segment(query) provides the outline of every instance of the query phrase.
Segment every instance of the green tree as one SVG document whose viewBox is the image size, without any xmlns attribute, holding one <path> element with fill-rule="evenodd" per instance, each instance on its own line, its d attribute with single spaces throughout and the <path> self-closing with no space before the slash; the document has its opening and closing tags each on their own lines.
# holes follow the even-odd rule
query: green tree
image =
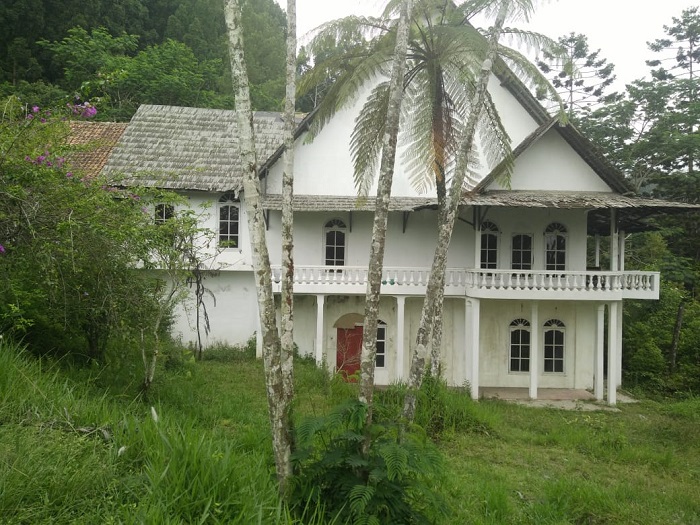
<svg viewBox="0 0 700 525">
<path fill-rule="evenodd" d="M 537 66 L 546 74 L 551 75 L 551 82 L 563 100 L 570 119 L 575 119 L 578 113 L 589 111 L 591 106 L 601 101 L 604 96 L 604 92 L 614 81 L 616 77 L 613 73 L 614 66 L 605 59 L 600 57 L 600 49 L 594 51 L 590 50 L 587 37 L 583 34 L 571 33 L 558 39 L 558 43 L 565 51 L 566 55 L 564 59 L 555 56 L 546 50 L 543 53 L 543 59 L 537 62 Z"/>
<path fill-rule="evenodd" d="M 504 73 L 507 62 L 528 84 L 548 89 L 556 99 L 553 89 L 533 64 L 517 51 L 486 39 L 468 21 L 478 12 L 500 12 L 501 6 L 509 16 L 519 13 L 530 14 L 530 2 L 474 1 L 457 6 L 449 1 L 436 2 L 425 0 L 416 3 L 413 13 L 404 86 L 406 111 L 402 117 L 401 139 L 407 151 L 404 161 L 414 186 L 423 192 L 436 187 L 440 210 L 440 238 L 428 293 L 424 303 L 415 356 L 420 356 L 411 369 L 416 378 L 415 387 L 419 386 L 427 348 L 436 323 L 440 333 L 442 312 L 440 279 L 444 272 L 444 260 L 452 229 L 450 225 L 458 205 L 464 181 L 473 186 L 475 179 L 468 169 L 478 163 L 476 148 L 471 147 L 474 137 L 479 136 L 484 152 L 483 162 L 491 166 L 505 159 L 506 169 L 510 155 L 510 145 L 492 102 L 485 90 L 485 80 L 479 72 L 484 64 Z M 393 33 L 382 29 L 397 26 L 392 18 L 400 4 L 398 0 L 389 3 L 382 19 L 351 17 L 325 25 L 317 37 L 318 41 L 329 37 L 343 39 L 360 31 L 368 40 L 366 44 L 354 48 L 350 56 L 331 55 L 327 61 L 317 63 L 314 68 L 302 81 L 303 93 L 324 82 L 327 71 L 342 72 L 319 105 L 311 131 L 316 134 L 328 121 L 334 113 L 354 99 L 367 82 L 381 75 L 393 57 Z M 354 165 L 355 184 L 360 195 L 366 195 L 375 175 L 386 122 L 388 83 L 380 81 L 367 100 L 357 120 L 350 144 Z M 559 46 L 542 35 L 498 27 L 496 37 L 503 32 L 532 44 L 547 47 L 555 54 Z M 451 197 L 447 190 L 448 174 L 452 174 Z M 433 353 L 433 362 L 439 360 L 439 343 Z M 459 153 L 467 150 L 468 154 L 458 165 Z M 491 45 L 495 54 L 485 61 Z"/>
</svg>

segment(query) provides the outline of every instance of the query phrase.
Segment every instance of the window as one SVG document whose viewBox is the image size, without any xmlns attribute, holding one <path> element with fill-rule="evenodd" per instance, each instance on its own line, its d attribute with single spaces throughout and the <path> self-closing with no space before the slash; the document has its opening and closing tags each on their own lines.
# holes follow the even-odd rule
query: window
<svg viewBox="0 0 700 525">
<path fill-rule="evenodd" d="M 174 206 L 170 204 L 158 203 L 155 207 L 155 215 L 154 219 L 156 224 L 162 224 L 174 217 Z"/>
<path fill-rule="evenodd" d="M 324 230 L 325 258 L 325 264 L 329 266 L 344 266 L 346 258 L 346 226 L 344 222 L 338 219 L 334 219 L 326 223 Z"/>
<path fill-rule="evenodd" d="M 564 348 L 565 334 L 564 330 L 565 326 L 560 320 L 550 319 L 544 325 L 544 372 L 560 373 L 564 373 Z"/>
<path fill-rule="evenodd" d="M 510 372 L 528 372 L 530 360 L 530 323 L 524 319 L 516 319 L 510 325 L 510 363 L 509 368 Z"/>
<path fill-rule="evenodd" d="M 233 193 L 225 193 L 219 200 L 219 230 L 218 239 L 220 248 L 235 248 L 239 246 L 239 229 L 240 225 L 239 216 L 239 202 Z"/>
<path fill-rule="evenodd" d="M 483 269 L 496 269 L 498 260 L 498 245 L 499 229 L 493 222 L 485 221 L 481 226 L 481 252 L 480 267 Z"/>
<path fill-rule="evenodd" d="M 512 249 L 511 268 L 519 270 L 530 270 L 532 267 L 532 235 L 526 234 L 515 234 L 512 239 Z"/>
<path fill-rule="evenodd" d="M 566 254 L 566 227 L 559 223 L 552 223 L 545 229 L 545 266 L 546 270 L 552 270 L 556 271 L 565 270 Z"/>
<path fill-rule="evenodd" d="M 377 339 L 376 350 L 375 365 L 377 368 L 381 368 L 385 367 L 386 351 L 386 342 L 387 328 L 385 323 L 379 320 L 377 331 Z"/>
</svg>

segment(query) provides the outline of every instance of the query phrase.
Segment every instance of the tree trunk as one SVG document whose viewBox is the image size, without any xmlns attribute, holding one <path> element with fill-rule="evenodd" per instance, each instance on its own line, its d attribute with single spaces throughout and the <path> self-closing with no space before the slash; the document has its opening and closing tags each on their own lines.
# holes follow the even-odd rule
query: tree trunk
<svg viewBox="0 0 700 525">
<path fill-rule="evenodd" d="M 406 57 L 412 0 L 405 0 L 402 4 L 390 82 L 387 120 L 382 143 L 382 155 L 379 175 L 370 253 L 360 371 L 360 385 L 359 400 L 369 406 L 367 424 L 371 423 L 376 351 L 376 343 L 380 294 L 389 206 L 393 178 L 403 90 L 403 79 L 406 67 Z"/>
<path fill-rule="evenodd" d="M 268 405 L 276 469 L 281 494 L 286 491 L 288 480 L 292 473 L 291 460 L 292 437 L 287 400 L 284 394 L 281 361 L 281 344 L 277 326 L 271 279 L 271 272 L 262 205 L 260 197 L 260 182 L 258 177 L 254 144 L 253 116 L 251 108 L 248 79 L 243 50 L 243 41 L 239 0 L 224 0 L 225 18 L 229 41 L 229 50 L 236 107 L 237 126 L 239 137 L 239 152 L 244 169 L 243 188 L 247 213 L 261 330 Z"/>
<path fill-rule="evenodd" d="M 669 370 L 672 374 L 676 372 L 677 357 L 677 353 L 680 340 L 681 332 L 683 321 L 685 305 L 685 299 L 682 299 L 678 307 L 676 319 L 674 327 L 673 336 L 669 354 Z"/>
<path fill-rule="evenodd" d="M 287 0 L 287 40 L 285 118 L 285 137 L 284 168 L 282 186 L 282 224 L 281 228 L 282 242 L 281 317 L 281 358 L 283 393 L 288 411 L 287 423 L 291 425 L 292 419 L 292 400 L 294 395 L 293 372 L 294 345 L 293 328 L 293 293 L 294 269 L 293 246 L 293 201 L 294 169 L 294 133 L 296 125 L 295 114 L 296 70 L 296 0 Z M 288 432 L 290 436 L 294 435 L 291 426 Z M 290 443 L 293 449 L 294 444 Z"/>
<path fill-rule="evenodd" d="M 496 57 L 498 39 L 508 12 L 509 0 L 502 0 L 495 23 L 489 34 L 489 43 L 487 55 L 483 61 L 479 78 L 471 103 L 471 111 L 460 140 L 454 175 L 452 180 L 448 203 L 443 223 L 439 229 L 438 238 L 421 315 L 411 366 L 407 392 L 404 404 L 404 418 L 408 421 L 413 421 L 415 414 L 416 391 L 421 386 L 425 368 L 426 348 L 430 338 L 435 307 L 438 301 L 439 293 L 438 287 L 443 286 L 447 254 L 462 195 L 462 188 L 468 168 L 468 163 L 474 144 L 476 127 L 479 120 L 491 73 L 493 62 Z"/>
</svg>

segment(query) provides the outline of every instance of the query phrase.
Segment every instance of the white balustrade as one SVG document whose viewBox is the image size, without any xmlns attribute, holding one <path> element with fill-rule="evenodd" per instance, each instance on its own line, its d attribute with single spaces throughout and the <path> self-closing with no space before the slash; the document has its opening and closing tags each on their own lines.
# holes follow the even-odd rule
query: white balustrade
<svg viewBox="0 0 700 525">
<path fill-rule="evenodd" d="M 568 298 L 578 294 L 583 299 L 594 299 L 596 295 L 616 293 L 631 297 L 658 297 L 659 272 L 564 271 L 504 270 L 487 269 L 477 270 L 453 268 L 445 270 L 445 295 L 470 295 L 479 291 L 487 292 L 490 297 L 507 296 L 522 292 L 525 299 L 528 295 L 565 293 Z M 296 266 L 294 274 L 294 282 L 301 294 L 305 286 L 328 286 L 331 294 L 334 287 L 347 289 L 353 287 L 353 293 L 366 286 L 368 278 L 368 268 L 345 266 Z M 424 292 L 430 276 L 430 268 L 406 268 L 384 267 L 382 275 L 382 284 L 384 293 L 409 294 L 419 294 Z M 273 284 L 279 286 L 282 274 L 281 267 L 272 267 Z"/>
</svg>

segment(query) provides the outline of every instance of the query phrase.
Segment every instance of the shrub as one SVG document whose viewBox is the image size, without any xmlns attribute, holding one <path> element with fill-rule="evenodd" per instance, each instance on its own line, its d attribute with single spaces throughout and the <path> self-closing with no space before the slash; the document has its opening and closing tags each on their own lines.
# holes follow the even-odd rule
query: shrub
<svg viewBox="0 0 700 525">
<path fill-rule="evenodd" d="M 292 511 L 300 515 L 307 508 L 323 509 L 327 519 L 356 524 L 412 524 L 433 523 L 437 516 L 447 511 L 443 499 L 433 490 L 435 478 L 439 475 L 442 463 L 441 456 L 418 426 L 408 431 L 402 430 L 400 425 L 388 423 L 374 424 L 364 429 L 368 406 L 358 401 L 353 400 L 337 407 L 327 416 L 307 419 L 298 426 L 298 448 L 293 457 L 296 474 L 291 483 L 289 499 Z M 369 438 L 369 449 L 364 452 L 365 438 Z"/>
</svg>

